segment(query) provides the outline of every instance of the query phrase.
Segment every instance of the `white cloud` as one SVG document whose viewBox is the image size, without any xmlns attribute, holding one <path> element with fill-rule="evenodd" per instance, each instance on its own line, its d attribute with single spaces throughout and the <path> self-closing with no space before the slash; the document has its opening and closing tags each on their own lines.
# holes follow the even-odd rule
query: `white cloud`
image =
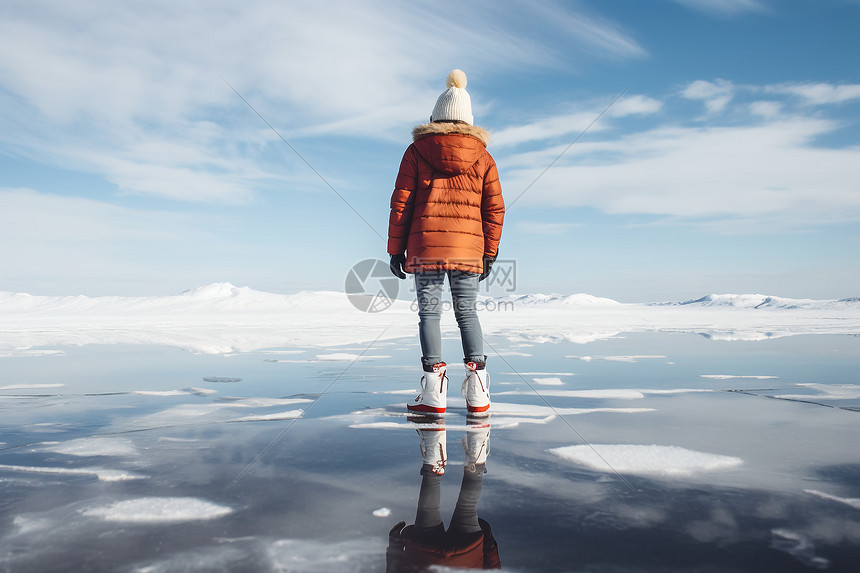
<svg viewBox="0 0 860 573">
<path fill-rule="evenodd" d="M 546 26 L 557 27 L 563 30 L 566 35 L 571 35 L 588 50 L 615 57 L 622 57 L 626 58 L 647 56 L 646 50 L 639 45 L 632 36 L 616 23 L 606 19 L 580 11 L 576 14 L 572 14 L 561 6 L 550 3 L 532 3 L 528 5 L 528 11 L 534 11 L 543 15 Z"/>
<path fill-rule="evenodd" d="M 713 82 L 701 80 L 695 81 L 689 84 L 681 93 L 684 98 L 695 100 L 700 100 L 704 102 L 708 112 L 712 113 L 716 113 L 724 110 L 733 97 L 735 89 L 734 85 L 730 82 L 719 79 Z"/>
<path fill-rule="evenodd" d="M 619 100 L 607 111 L 607 115 L 614 117 L 625 117 L 631 115 L 648 115 L 656 113 L 662 109 L 663 103 L 656 99 L 639 94 L 625 96 Z"/>
<path fill-rule="evenodd" d="M 814 140 L 835 130 L 837 122 L 799 117 L 788 117 L 750 125 L 693 127 L 667 126 L 631 134 L 616 140 L 595 143 L 583 141 L 571 155 L 548 171 L 523 197 L 523 202 L 555 206 L 592 206 L 611 214 L 639 213 L 694 217 L 742 218 L 779 215 L 784 221 L 818 223 L 837 220 L 857 220 L 860 216 L 860 148 L 829 149 L 814 147 Z M 525 188 L 541 170 L 533 165 L 545 166 L 559 153 L 555 147 L 511 163 L 515 169 L 505 174 L 507 188 Z"/>
<path fill-rule="evenodd" d="M 500 147 L 552 139 L 560 137 L 577 135 L 588 128 L 590 133 L 606 129 L 608 120 L 595 122 L 607 102 L 601 102 L 600 106 L 594 106 L 590 111 L 561 114 L 535 120 L 529 123 L 505 128 L 493 131 L 491 135 L 492 145 Z M 607 111 L 606 116 L 620 118 L 633 115 L 649 115 L 659 112 L 662 108 L 662 102 L 641 94 L 636 94 L 621 98 Z"/>
<path fill-rule="evenodd" d="M 758 101 L 750 103 L 750 112 L 754 115 L 766 118 L 773 118 L 779 115 L 782 111 L 783 107 L 781 103 L 773 101 Z"/>
<path fill-rule="evenodd" d="M 807 105 L 839 104 L 860 99 L 860 84 L 835 85 L 826 83 L 800 83 L 796 84 L 779 84 L 765 87 L 767 93 L 792 95 L 801 98 Z"/>
<path fill-rule="evenodd" d="M 576 52 L 614 58 L 642 57 L 644 50 L 615 23 L 562 5 L 522 6 L 517 4 L 436 2 L 320 3 L 250 1 L 237 5 L 231 2 L 151 3 L 146 5 L 100 1 L 81 4 L 6 2 L 0 10 L 0 145 L 20 156 L 55 165 L 100 174 L 126 192 L 191 201 L 243 202 L 253 199 L 255 189 L 280 176 L 281 169 L 264 161 L 265 144 L 281 146 L 271 135 L 259 137 L 266 128 L 221 79 L 227 80 L 289 140 L 315 135 L 346 134 L 382 139 L 427 116 L 451 67 L 463 67 L 473 79 L 492 69 L 494 73 L 531 68 L 567 69 Z M 472 81 L 474 98 L 481 102 L 480 81 Z M 249 157 L 264 167 L 253 167 Z"/>
<path fill-rule="evenodd" d="M 536 141 L 542 141 L 568 135 L 581 133 L 595 118 L 597 112 L 582 112 L 562 115 L 558 115 L 539 120 L 526 124 L 493 131 L 491 135 L 492 146 L 503 146 L 514 145 Z"/>
</svg>

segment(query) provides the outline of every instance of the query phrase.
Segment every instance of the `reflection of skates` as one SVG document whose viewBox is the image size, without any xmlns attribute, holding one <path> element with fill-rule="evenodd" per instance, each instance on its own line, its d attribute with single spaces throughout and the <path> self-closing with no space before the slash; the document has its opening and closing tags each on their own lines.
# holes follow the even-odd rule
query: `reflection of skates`
<svg viewBox="0 0 860 573">
<path fill-rule="evenodd" d="M 446 373 L 446 365 L 443 361 L 431 366 L 424 366 L 424 374 L 421 379 L 420 383 L 421 387 L 421 392 L 411 403 L 407 404 L 407 409 L 413 412 L 417 412 L 442 414 L 446 412 L 446 405 L 448 385 L 448 379 Z"/>
<path fill-rule="evenodd" d="M 423 462 L 422 471 L 428 471 L 440 476 L 444 474 L 447 461 L 446 431 L 444 423 L 444 419 L 412 416 L 410 420 L 421 426 L 417 429 L 420 439 L 419 446 Z"/>
<path fill-rule="evenodd" d="M 490 404 L 489 391 L 489 375 L 486 370 L 484 362 L 468 362 L 466 365 L 466 375 L 461 388 L 461 392 L 466 401 L 467 409 L 470 414 L 477 415 L 484 413 L 489 413 Z"/>
<path fill-rule="evenodd" d="M 483 472 L 487 459 L 489 451 L 489 442 L 490 424 L 484 419 L 475 420 L 470 417 L 468 423 L 466 434 L 462 439 L 462 444 L 465 452 L 464 469 L 471 472 L 479 471 Z"/>
</svg>

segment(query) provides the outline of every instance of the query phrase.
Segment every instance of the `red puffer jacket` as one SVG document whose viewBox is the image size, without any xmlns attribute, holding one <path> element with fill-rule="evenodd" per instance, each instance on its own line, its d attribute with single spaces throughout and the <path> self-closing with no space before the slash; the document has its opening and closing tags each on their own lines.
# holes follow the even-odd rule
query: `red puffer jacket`
<svg viewBox="0 0 860 573">
<path fill-rule="evenodd" d="M 407 254 L 405 270 L 410 273 L 422 270 L 458 270 L 479 273 L 483 270 L 483 255 L 496 256 L 501 235 L 505 209 L 495 162 L 485 148 L 490 136 L 483 128 L 457 123 L 431 123 L 416 127 L 413 132 L 413 142 L 403 156 L 392 197 L 389 225 L 388 254 Z"/>
</svg>

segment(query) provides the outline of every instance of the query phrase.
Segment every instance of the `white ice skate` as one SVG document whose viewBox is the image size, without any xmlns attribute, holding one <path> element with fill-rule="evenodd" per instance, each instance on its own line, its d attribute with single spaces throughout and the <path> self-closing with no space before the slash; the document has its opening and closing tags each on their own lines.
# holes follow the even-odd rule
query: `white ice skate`
<svg viewBox="0 0 860 573">
<path fill-rule="evenodd" d="M 446 373 L 446 365 L 443 361 L 432 366 L 430 371 L 426 371 L 427 366 L 420 382 L 422 392 L 415 398 L 413 402 L 407 404 L 407 410 L 414 412 L 419 412 L 431 414 L 442 414 L 446 412 L 448 381 Z"/>
<path fill-rule="evenodd" d="M 488 415 L 490 407 L 489 386 L 489 375 L 485 368 L 485 363 L 468 362 L 466 365 L 466 376 L 461 388 L 461 392 L 466 401 L 467 410 L 470 415 Z"/>
</svg>

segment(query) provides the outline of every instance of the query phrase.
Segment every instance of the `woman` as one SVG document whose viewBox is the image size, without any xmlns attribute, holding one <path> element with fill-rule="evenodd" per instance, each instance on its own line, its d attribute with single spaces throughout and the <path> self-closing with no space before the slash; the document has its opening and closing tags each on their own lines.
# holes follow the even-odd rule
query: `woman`
<svg viewBox="0 0 860 573">
<path fill-rule="evenodd" d="M 446 79 L 447 90 L 439 96 L 428 123 L 413 129 L 413 142 L 403 156 L 391 201 L 388 248 L 392 273 L 404 280 L 407 272 L 414 274 L 417 294 L 423 374 L 420 394 L 407 406 L 410 411 L 440 414 L 445 412 L 448 380 L 442 356 L 440 322 L 442 307 L 441 296 L 446 276 L 450 285 L 455 315 L 460 331 L 466 374 L 462 387 L 468 411 L 473 414 L 489 413 L 489 377 L 486 371 L 482 332 L 475 305 L 479 281 L 487 277 L 497 256 L 505 210 L 496 165 L 486 148 L 490 135 L 483 129 L 473 125 L 470 96 L 466 91 L 466 75 L 460 70 L 453 70 Z"/>
</svg>

